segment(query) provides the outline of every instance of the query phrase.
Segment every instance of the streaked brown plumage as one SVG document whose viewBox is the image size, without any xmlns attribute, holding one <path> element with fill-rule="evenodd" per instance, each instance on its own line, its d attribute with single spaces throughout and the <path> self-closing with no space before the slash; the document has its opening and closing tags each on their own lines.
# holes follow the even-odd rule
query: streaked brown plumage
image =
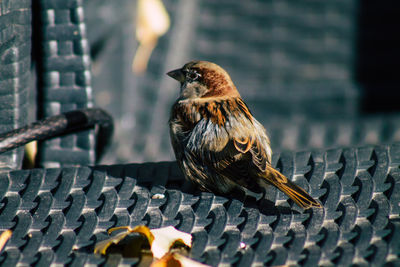
<svg viewBox="0 0 400 267">
<path fill-rule="evenodd" d="M 167 74 L 181 83 L 181 89 L 180 96 L 172 107 L 171 116 L 169 121 L 171 141 L 178 163 L 186 178 L 199 185 L 201 189 L 221 194 L 227 194 L 237 187 L 244 187 L 253 191 L 272 184 L 289 196 L 296 203 L 303 208 L 322 207 L 307 192 L 290 181 L 282 174 L 271 166 L 271 150 L 268 137 L 264 128 L 252 115 L 240 95 L 227 72 L 214 63 L 203 61 L 193 61 L 186 64 L 181 68 L 170 72 Z"/>
</svg>

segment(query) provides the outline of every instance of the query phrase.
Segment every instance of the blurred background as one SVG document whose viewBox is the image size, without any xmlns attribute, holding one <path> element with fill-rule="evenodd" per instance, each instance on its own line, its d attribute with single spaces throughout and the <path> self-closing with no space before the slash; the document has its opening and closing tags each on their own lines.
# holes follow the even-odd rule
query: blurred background
<svg viewBox="0 0 400 267">
<path fill-rule="evenodd" d="M 164 74 L 194 59 L 211 61 L 220 65 L 229 72 L 239 91 L 255 116 L 266 128 L 271 138 L 272 148 L 275 153 L 290 151 L 370 144 L 392 143 L 400 140 L 400 105 L 399 101 L 400 37 L 398 33 L 400 6 L 399 1 L 345 0 L 320 1 L 314 0 L 251 0 L 245 1 L 223 0 L 165 0 L 161 1 L 149 0 L 84 0 L 85 19 L 92 63 L 92 86 L 95 105 L 105 109 L 113 115 L 116 123 L 116 132 L 112 146 L 102 163 L 119 163 L 174 160 L 169 140 L 168 120 L 170 108 L 178 95 L 179 84 Z"/>
</svg>

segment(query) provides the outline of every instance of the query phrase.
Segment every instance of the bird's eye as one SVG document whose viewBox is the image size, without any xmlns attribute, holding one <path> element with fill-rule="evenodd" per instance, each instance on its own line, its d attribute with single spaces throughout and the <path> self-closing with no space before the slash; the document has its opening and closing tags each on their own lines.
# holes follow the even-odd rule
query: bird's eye
<svg viewBox="0 0 400 267">
<path fill-rule="evenodd" d="M 187 72 L 186 77 L 187 75 L 187 78 L 193 81 L 197 80 L 200 76 L 201 78 L 201 75 L 195 71 L 189 71 L 191 72 Z"/>
</svg>

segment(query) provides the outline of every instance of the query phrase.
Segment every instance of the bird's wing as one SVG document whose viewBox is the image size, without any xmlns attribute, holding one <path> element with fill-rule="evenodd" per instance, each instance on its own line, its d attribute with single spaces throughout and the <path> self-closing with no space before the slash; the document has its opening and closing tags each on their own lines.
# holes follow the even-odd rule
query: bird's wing
<svg viewBox="0 0 400 267">
<path fill-rule="evenodd" d="M 202 119 L 194 128 L 188 140 L 185 150 L 186 158 L 191 162 L 195 162 L 205 167 L 210 174 L 212 180 L 218 180 L 212 176 L 217 176 L 227 183 L 233 183 L 245 186 L 250 189 L 255 189 L 258 187 L 255 177 L 266 171 L 267 164 L 270 164 L 271 154 L 269 147 L 269 141 L 264 129 L 258 122 L 254 123 L 245 117 L 236 116 L 235 118 L 229 118 L 229 123 L 222 125 L 214 124 L 212 120 Z"/>
<path fill-rule="evenodd" d="M 271 166 L 270 161 L 270 155 L 262 134 L 256 135 L 249 134 L 246 136 L 238 137 L 228 133 L 224 128 L 206 120 L 202 120 L 195 128 L 192 132 L 185 150 L 186 159 L 188 159 L 185 163 L 187 168 L 197 177 L 199 183 L 205 188 L 213 188 L 213 191 L 218 191 L 224 193 L 229 192 L 232 186 L 239 185 L 256 192 L 265 185 L 272 184 L 282 191 L 301 207 L 306 209 L 312 207 L 321 207 L 320 203 L 316 201 L 303 189 L 293 183 L 282 174 Z"/>
<path fill-rule="evenodd" d="M 251 155 L 250 159 L 256 168 L 257 167 L 262 173 L 266 170 L 267 165 L 271 164 L 271 160 L 272 152 L 270 148 L 270 142 L 265 130 L 263 126 L 255 119 L 252 116 L 250 121 L 247 116 L 230 116 L 229 121 L 228 130 L 231 134 L 231 138 L 236 149 L 236 153 L 237 152 L 244 154 L 250 153 Z"/>
</svg>

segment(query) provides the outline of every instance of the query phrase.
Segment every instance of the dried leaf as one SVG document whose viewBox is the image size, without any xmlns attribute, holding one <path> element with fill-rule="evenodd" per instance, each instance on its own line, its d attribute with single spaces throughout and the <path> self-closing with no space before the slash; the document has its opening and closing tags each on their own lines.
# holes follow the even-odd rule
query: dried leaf
<svg viewBox="0 0 400 267">
<path fill-rule="evenodd" d="M 192 238 L 190 234 L 177 230 L 172 226 L 156 229 L 151 230 L 147 227 L 142 225 L 132 228 L 125 226 L 112 228 L 108 230 L 109 235 L 110 234 L 115 231 L 124 229 L 125 231 L 117 234 L 109 239 L 100 242 L 96 244 L 94 252 L 98 254 L 106 255 L 109 248 L 113 244 L 117 245 L 129 235 L 132 233 L 137 233 L 145 237 L 149 244 L 154 257 L 156 258 L 160 258 L 170 251 L 171 248 L 178 247 L 191 247 Z M 140 242 L 136 239 L 133 239 L 132 242 Z M 129 244 L 124 245 L 129 247 Z M 135 248 L 139 248 L 136 245 Z M 132 254 L 136 254 L 134 251 Z"/>
<path fill-rule="evenodd" d="M 37 153 L 37 141 L 33 141 L 28 143 L 25 145 L 25 153 L 24 163 L 24 168 L 29 169 L 34 168 L 35 166 L 35 160 Z"/>
<path fill-rule="evenodd" d="M 170 18 L 168 13 L 162 1 L 160 0 L 138 0 L 137 5 L 137 21 L 136 36 L 139 41 L 146 41 L 148 34 L 160 36 L 166 33 L 170 26 Z"/>
<path fill-rule="evenodd" d="M 190 248 L 192 243 L 192 236 L 189 234 L 178 230 L 171 226 L 166 227 L 150 230 L 154 236 L 154 241 L 152 245 L 151 249 L 155 258 L 162 258 L 176 243 L 180 243 Z"/>
<path fill-rule="evenodd" d="M 178 253 L 167 253 L 160 259 L 152 263 L 151 267 L 198 267 L 202 267 L 209 266 L 193 260 Z"/>
<path fill-rule="evenodd" d="M 134 228 L 133 229 L 127 226 L 117 227 L 112 228 L 108 230 L 108 234 L 110 234 L 115 231 L 123 229 L 127 229 L 125 230 L 127 231 L 119 233 L 112 237 L 112 238 L 104 240 L 96 244 L 95 248 L 94 253 L 105 255 L 107 251 L 108 248 L 113 244 L 117 244 L 119 243 L 130 234 L 133 233 L 138 233 L 146 237 L 150 247 L 154 239 L 154 237 L 148 227 L 140 225 Z"/>
<path fill-rule="evenodd" d="M 106 255 L 106 252 L 109 247 L 113 244 L 117 244 L 128 235 L 131 233 L 128 230 L 127 232 L 123 232 L 116 235 L 111 238 L 98 242 L 95 247 L 94 252 L 94 253 L 99 254 Z"/>
<path fill-rule="evenodd" d="M 170 19 L 168 13 L 161 0 L 138 0 L 137 9 L 136 35 L 139 45 L 132 63 L 132 70 L 136 73 L 143 73 L 147 69 L 147 65 L 153 50 L 157 44 L 158 38 L 166 33 L 170 26 Z"/>
<path fill-rule="evenodd" d="M 12 232 L 11 230 L 7 230 L 3 232 L 0 236 L 0 252 L 2 251 L 4 247 L 7 242 L 11 237 L 12 236 Z"/>
</svg>

